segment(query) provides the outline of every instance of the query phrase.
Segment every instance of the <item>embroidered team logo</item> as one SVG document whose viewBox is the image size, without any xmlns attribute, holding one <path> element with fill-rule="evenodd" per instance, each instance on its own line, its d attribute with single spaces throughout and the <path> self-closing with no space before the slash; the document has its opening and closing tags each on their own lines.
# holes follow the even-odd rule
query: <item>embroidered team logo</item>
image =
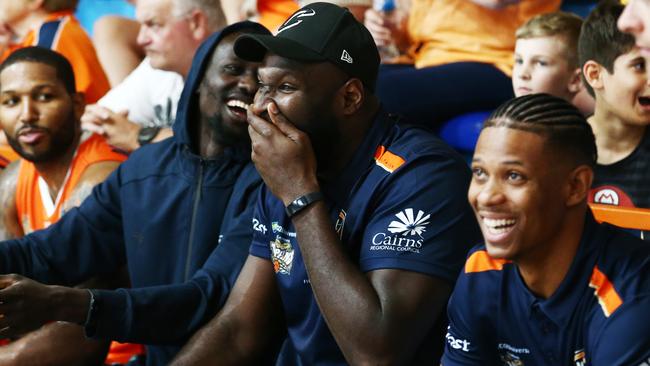
<svg viewBox="0 0 650 366">
<path fill-rule="evenodd" d="M 303 22 L 303 19 L 299 18 L 311 17 L 317 14 L 313 9 L 305 9 L 296 12 L 288 19 L 284 22 L 278 30 L 277 33 L 278 34 L 286 30 L 297 26 Z"/>
<path fill-rule="evenodd" d="M 500 358 L 504 366 L 524 366 L 524 362 L 516 355 L 510 352 L 505 352 L 500 355 Z"/>
<path fill-rule="evenodd" d="M 412 236 L 417 234 L 421 237 L 426 230 L 426 226 L 429 222 L 430 214 L 425 215 L 423 211 L 419 210 L 416 216 L 414 216 L 413 208 L 409 208 L 402 211 L 395 215 L 399 220 L 392 221 L 389 225 L 388 230 L 392 233 L 399 233 L 405 236 L 410 235 Z"/>
<path fill-rule="evenodd" d="M 338 216 L 337 220 L 335 224 L 335 230 L 340 239 L 342 239 L 342 236 L 346 218 L 346 212 L 342 209 L 341 209 Z"/>
<path fill-rule="evenodd" d="M 271 253 L 272 255 L 272 260 L 275 272 L 281 274 L 290 275 L 291 270 L 295 253 L 290 241 L 284 240 L 277 236 L 275 240 L 270 242 Z"/>
<path fill-rule="evenodd" d="M 584 349 L 581 349 L 574 352 L 574 366 L 586 366 L 587 363 L 586 356 Z"/>
</svg>

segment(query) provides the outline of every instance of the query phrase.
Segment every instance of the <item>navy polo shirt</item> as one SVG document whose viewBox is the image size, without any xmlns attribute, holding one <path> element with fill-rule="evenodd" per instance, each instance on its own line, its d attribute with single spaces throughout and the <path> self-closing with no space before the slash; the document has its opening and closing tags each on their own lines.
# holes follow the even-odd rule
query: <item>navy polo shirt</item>
<svg viewBox="0 0 650 366">
<path fill-rule="evenodd" d="M 381 269 L 396 269 L 412 271 L 443 279 L 453 285 L 459 273 L 471 244 L 480 242 L 480 232 L 466 198 L 470 177 L 470 172 L 463 158 L 427 131 L 421 128 L 399 124 L 384 112 L 379 112 L 362 143 L 347 166 L 336 180 L 321 183 L 333 225 L 349 257 L 365 272 Z M 342 365 L 346 363 L 319 309 L 312 292 L 291 220 L 286 216 L 283 203 L 263 188 L 253 220 L 254 235 L 250 254 L 272 261 L 284 308 L 290 343 L 284 347 L 280 359 L 283 365 Z M 444 332 L 431 332 L 421 347 L 421 352 L 434 352 L 438 341 L 442 346 Z"/>
<path fill-rule="evenodd" d="M 449 324 L 443 361 L 443 366 L 464 365 L 568 365 L 582 366 L 650 365 L 650 247 L 647 243 L 609 225 L 596 223 L 589 212 L 576 256 L 566 276 L 554 294 L 549 299 L 540 299 L 530 292 L 521 278 L 516 266 L 508 261 L 491 259 L 483 246 L 473 249 L 458 280 L 448 306 Z"/>
</svg>

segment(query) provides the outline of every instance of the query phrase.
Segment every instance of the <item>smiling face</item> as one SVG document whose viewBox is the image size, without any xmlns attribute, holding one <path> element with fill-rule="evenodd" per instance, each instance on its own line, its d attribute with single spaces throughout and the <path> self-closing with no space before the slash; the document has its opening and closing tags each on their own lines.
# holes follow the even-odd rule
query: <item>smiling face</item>
<svg viewBox="0 0 650 366">
<path fill-rule="evenodd" d="M 81 95 L 68 93 L 64 85 L 57 77 L 55 68 L 45 64 L 34 62 L 18 62 L 5 68 L 0 74 L 0 123 L 6 134 L 9 143 L 19 155 L 28 160 L 35 162 L 49 161 L 58 158 L 73 148 L 72 144 L 79 131 L 79 119 L 83 110 L 83 103 Z"/>
<path fill-rule="evenodd" d="M 562 227 L 567 211 L 566 199 L 567 191 L 567 182 L 571 168 L 563 162 L 561 154 L 547 147 L 546 137 L 535 133 L 504 127 L 487 127 L 482 131 L 477 144 L 472 164 L 473 177 L 468 194 L 468 198 L 475 212 L 483 234 L 488 252 L 492 257 L 520 261 L 530 258 L 542 258 L 548 248 L 552 247 Z"/>
<path fill-rule="evenodd" d="M 338 119 L 335 106 L 335 99 L 344 83 L 349 79 L 335 66 L 327 62 L 317 63 L 301 63 L 268 53 L 259 69 L 259 80 L 260 88 L 256 95 L 253 112 L 270 122 L 266 108 L 270 102 L 275 102 L 280 112 L 297 128 L 308 134 L 312 143 L 319 165 L 325 161 L 331 148 L 333 142 L 339 139 Z"/>
<path fill-rule="evenodd" d="M 562 39 L 555 36 L 547 37 L 523 38 L 517 40 L 515 48 L 515 62 L 512 79 L 513 87 L 516 97 L 535 93 L 547 93 L 570 101 L 579 89 L 580 82 L 577 69 L 569 67 L 566 47 Z"/>
<path fill-rule="evenodd" d="M 234 33 L 224 38 L 218 45 L 213 53 L 211 62 L 206 71 L 203 79 L 199 87 L 199 107 L 202 120 L 218 132 L 214 135 L 220 139 L 219 143 L 226 146 L 241 143 L 248 140 L 247 123 L 247 108 L 253 101 L 257 86 L 257 71 L 259 63 L 245 61 L 236 56 L 233 49 L 233 44 L 239 33 Z"/>
<path fill-rule="evenodd" d="M 602 108 L 614 114 L 627 123 L 639 125 L 646 125 L 650 123 L 650 77 L 647 62 L 636 46 L 632 50 L 618 57 L 614 62 L 612 74 L 603 68 L 600 73 L 599 88 L 594 87 L 598 108 Z"/>
</svg>

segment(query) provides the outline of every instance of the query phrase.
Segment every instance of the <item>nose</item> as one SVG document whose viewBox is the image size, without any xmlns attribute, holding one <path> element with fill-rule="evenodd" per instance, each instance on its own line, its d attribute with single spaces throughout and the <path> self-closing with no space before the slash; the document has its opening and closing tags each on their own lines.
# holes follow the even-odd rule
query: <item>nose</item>
<svg viewBox="0 0 650 366">
<path fill-rule="evenodd" d="M 623 32 L 631 33 L 637 35 L 643 32 L 644 28 L 642 20 L 634 10 L 634 1 L 632 1 L 625 7 L 623 12 L 619 18 L 617 24 L 619 29 Z"/>
<path fill-rule="evenodd" d="M 238 81 L 238 87 L 245 92 L 250 95 L 256 93 L 258 87 L 256 70 L 250 70 L 241 75 Z"/>
<path fill-rule="evenodd" d="M 264 115 L 266 112 L 268 105 L 272 100 L 269 96 L 264 93 L 263 88 L 259 88 L 255 94 L 254 101 L 251 107 L 253 113 L 259 116 Z"/>
<path fill-rule="evenodd" d="M 491 207 L 499 205 L 505 202 L 506 198 L 501 188 L 501 185 L 493 178 L 492 178 L 481 184 L 478 184 L 473 181 L 470 187 L 470 192 L 474 192 L 478 206 L 479 207 Z"/>
<path fill-rule="evenodd" d="M 136 42 L 140 47 L 148 45 L 151 41 L 151 37 L 150 37 L 148 28 L 146 25 L 142 24 L 141 25 L 137 35 Z"/>
<path fill-rule="evenodd" d="M 530 78 L 530 68 L 528 63 L 524 62 L 522 64 L 517 67 L 517 69 L 516 73 L 518 78 L 524 80 L 529 80 Z"/>
<path fill-rule="evenodd" d="M 20 117 L 20 122 L 27 124 L 35 122 L 38 118 L 38 112 L 35 107 L 35 103 L 32 102 L 30 98 L 26 97 L 22 101 Z"/>
</svg>

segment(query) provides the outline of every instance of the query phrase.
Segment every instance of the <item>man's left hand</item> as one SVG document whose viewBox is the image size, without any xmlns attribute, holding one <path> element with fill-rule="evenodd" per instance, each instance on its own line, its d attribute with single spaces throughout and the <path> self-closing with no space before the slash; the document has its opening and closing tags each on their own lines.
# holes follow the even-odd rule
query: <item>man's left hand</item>
<svg viewBox="0 0 650 366">
<path fill-rule="evenodd" d="M 248 114 L 249 132 L 252 144 L 252 159 L 258 171 L 273 194 L 284 202 L 285 206 L 302 195 L 320 190 L 316 174 L 316 160 L 309 137 L 303 132 L 298 129 L 282 115 L 275 103 L 271 102 L 267 106 L 267 111 L 271 121 L 269 122 L 254 113 L 250 108 Z"/>
<path fill-rule="evenodd" d="M 55 312 L 53 302 L 54 290 L 52 286 L 45 285 L 19 275 L 12 274 L 10 275 L 0 275 L 0 318 L 0 338 L 15 337 L 37 329 L 48 322 L 54 320 L 55 316 Z"/>
</svg>

